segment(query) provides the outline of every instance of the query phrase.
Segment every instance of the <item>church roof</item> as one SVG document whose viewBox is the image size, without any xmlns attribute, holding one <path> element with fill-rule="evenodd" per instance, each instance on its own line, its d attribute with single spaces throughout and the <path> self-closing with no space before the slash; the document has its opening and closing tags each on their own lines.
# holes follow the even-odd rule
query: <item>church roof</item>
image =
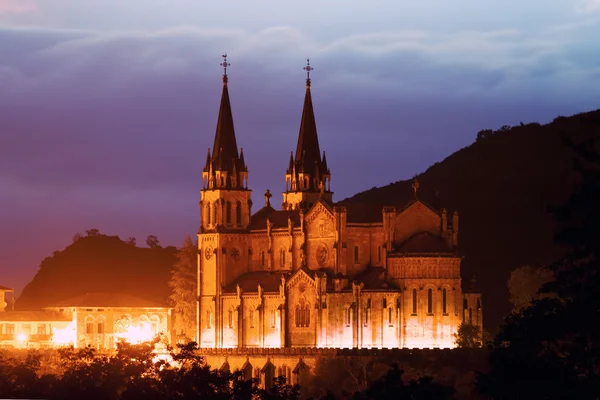
<svg viewBox="0 0 600 400">
<path fill-rule="evenodd" d="M 117 307 L 156 308 L 164 308 L 168 307 L 164 304 L 123 293 L 86 293 L 86 294 L 75 297 L 52 304 L 47 308 L 54 307 L 96 307 L 100 308 Z"/>
<path fill-rule="evenodd" d="M 276 210 L 269 205 L 267 205 L 251 216 L 250 223 L 250 230 L 266 229 L 267 225 L 267 218 L 270 218 L 273 228 L 288 228 L 288 218 L 291 218 L 295 226 L 300 226 L 300 219 L 299 210 Z"/>
<path fill-rule="evenodd" d="M 453 253 L 453 251 L 441 236 L 435 235 L 428 232 L 421 232 L 412 236 L 399 245 L 394 249 L 394 253 L 415 254 L 422 254 L 427 253 L 431 254 L 448 253 Z"/>
<path fill-rule="evenodd" d="M 15 289 L 7 287 L 3 286 L 0 285 L 0 291 L 12 291 Z"/>
<path fill-rule="evenodd" d="M 258 292 L 258 285 L 260 284 L 265 292 L 278 292 L 281 284 L 281 278 L 283 273 L 279 272 L 265 271 L 254 271 L 245 273 L 240 276 L 233 282 L 224 288 L 224 293 L 237 293 L 237 286 L 239 285 L 243 292 L 249 292 L 253 293 Z"/>
<path fill-rule="evenodd" d="M 354 279 L 354 281 L 362 282 L 364 286 L 363 290 L 387 290 L 385 289 L 393 290 L 398 289 L 395 285 L 385 280 L 385 268 L 381 267 L 377 267 L 369 266 L 363 271 L 358 274 Z"/>
</svg>

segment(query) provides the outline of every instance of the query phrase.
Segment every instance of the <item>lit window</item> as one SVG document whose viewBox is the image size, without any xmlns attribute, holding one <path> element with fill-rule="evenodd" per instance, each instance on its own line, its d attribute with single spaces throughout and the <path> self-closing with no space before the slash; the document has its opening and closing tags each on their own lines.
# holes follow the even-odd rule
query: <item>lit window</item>
<svg viewBox="0 0 600 400">
<path fill-rule="evenodd" d="M 91 322 L 87 322 L 86 325 L 86 334 L 93 334 L 94 329 L 93 331 L 94 324 Z"/>
<path fill-rule="evenodd" d="M 393 311 L 392 307 L 389 307 L 388 310 L 388 323 L 391 327 L 393 324 Z"/>
<path fill-rule="evenodd" d="M 99 334 L 103 334 L 105 333 L 104 328 L 104 322 L 98 322 L 97 327 L 97 333 Z"/>
<path fill-rule="evenodd" d="M 254 310 L 250 310 L 249 313 L 250 327 L 253 328 L 254 328 Z"/>
<path fill-rule="evenodd" d="M 271 310 L 270 315 L 271 324 L 271 328 L 275 328 L 276 324 L 276 312 L 275 310 Z"/>
<path fill-rule="evenodd" d="M 230 310 L 228 312 L 228 324 L 229 328 L 233 328 L 234 326 L 233 316 L 233 312 L 234 311 Z"/>
<path fill-rule="evenodd" d="M 280 251 L 280 265 L 281 267 L 285 267 L 285 255 L 286 251 L 285 248 L 282 248 Z"/>
<path fill-rule="evenodd" d="M 5 327 L 5 331 L 7 335 L 14 335 L 14 324 L 7 324 Z"/>
<path fill-rule="evenodd" d="M 206 208 L 207 220 L 207 225 L 210 225 L 211 223 L 211 208 L 210 204 L 207 204 Z"/>
<path fill-rule="evenodd" d="M 346 325 L 349 326 L 350 326 L 352 319 L 352 311 L 351 307 L 348 307 L 346 311 Z"/>
<path fill-rule="evenodd" d="M 207 310 L 206 313 L 206 327 L 207 329 L 211 329 L 212 327 L 212 312 L 211 310 Z"/>
<path fill-rule="evenodd" d="M 38 335 L 46 335 L 46 325 L 44 324 L 38 324 Z"/>
</svg>

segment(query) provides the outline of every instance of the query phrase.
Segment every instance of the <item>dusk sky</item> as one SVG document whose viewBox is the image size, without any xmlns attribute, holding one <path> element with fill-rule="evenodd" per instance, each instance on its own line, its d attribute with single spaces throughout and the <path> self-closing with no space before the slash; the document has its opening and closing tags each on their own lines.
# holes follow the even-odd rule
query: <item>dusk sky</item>
<svg viewBox="0 0 600 400">
<path fill-rule="evenodd" d="M 335 201 L 364 190 L 411 177 L 473 141 L 478 130 L 535 121 L 546 124 L 556 117 L 600 108 L 600 0 L 454 0 L 322 1 L 82 0 L 0 0 L 0 284 L 20 290 L 34 276 L 42 259 L 70 244 L 73 234 L 92 228 L 124 238 L 134 235 L 143 246 L 146 235 L 157 235 L 162 245 L 178 245 L 199 227 L 198 207 L 201 171 L 214 137 L 221 89 L 221 53 L 229 53 L 229 87 L 238 145 L 244 149 L 255 212 L 264 205 L 263 193 L 268 187 L 275 195 L 273 203 L 280 205 L 289 152 L 295 149 L 305 88 L 303 66 L 308 55 L 313 66 L 312 92 L 321 148 L 327 152 Z"/>
</svg>

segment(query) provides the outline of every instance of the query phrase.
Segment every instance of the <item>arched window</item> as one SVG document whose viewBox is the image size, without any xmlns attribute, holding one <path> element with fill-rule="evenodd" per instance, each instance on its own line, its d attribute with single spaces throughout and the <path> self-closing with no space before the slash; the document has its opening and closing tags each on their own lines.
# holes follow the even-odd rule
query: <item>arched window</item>
<svg viewBox="0 0 600 400">
<path fill-rule="evenodd" d="M 209 202 L 206 206 L 207 224 L 208 225 L 212 224 L 211 223 L 211 206 Z"/>
<path fill-rule="evenodd" d="M 251 309 L 249 312 L 249 316 L 250 328 L 254 328 L 254 310 Z"/>
<path fill-rule="evenodd" d="M 265 265 L 265 252 L 263 251 L 261 251 L 261 266 L 264 267 Z"/>
<path fill-rule="evenodd" d="M 233 310 L 229 310 L 228 313 L 228 327 L 233 329 L 234 325 Z"/>
<path fill-rule="evenodd" d="M 415 315 L 417 314 L 417 289 L 413 289 L 412 294 L 412 314 Z"/>
<path fill-rule="evenodd" d="M 226 222 L 227 224 L 231 224 L 232 211 L 231 208 L 231 203 L 232 202 L 228 201 L 226 203 Z"/>
<path fill-rule="evenodd" d="M 281 267 L 285 267 L 285 255 L 286 251 L 285 248 L 282 248 L 280 251 L 280 265 Z"/>
<path fill-rule="evenodd" d="M 218 222 L 218 209 L 217 202 L 213 203 L 212 224 L 216 225 Z"/>
<path fill-rule="evenodd" d="M 464 298 L 463 301 L 463 308 L 465 311 L 468 307 L 468 302 L 466 298 Z"/>
<path fill-rule="evenodd" d="M 346 310 L 346 326 L 350 326 L 352 321 L 352 308 L 350 307 L 349 306 Z"/>
<path fill-rule="evenodd" d="M 393 324 L 393 309 L 394 308 L 390 307 L 388 309 L 388 323 L 391 327 Z"/>
<path fill-rule="evenodd" d="M 271 328 L 275 328 L 276 324 L 276 310 L 274 309 L 270 311 L 270 318 Z"/>
<path fill-rule="evenodd" d="M 97 333 L 100 334 L 104 334 L 105 332 L 105 317 L 103 316 L 99 316 L 97 322 Z"/>
<path fill-rule="evenodd" d="M 428 310 L 428 314 L 433 314 L 433 303 L 432 294 L 432 290 L 430 287 L 428 290 L 428 304 L 427 308 Z"/>
<path fill-rule="evenodd" d="M 472 308 L 469 308 L 469 324 L 472 324 Z"/>
<path fill-rule="evenodd" d="M 151 330 L 155 336 L 161 332 L 160 323 L 160 317 L 156 315 L 153 315 L 149 318 L 150 322 L 150 326 Z"/>
<path fill-rule="evenodd" d="M 378 262 L 380 263 L 382 261 L 382 257 L 381 246 L 378 246 L 377 250 L 378 258 Z"/>
<path fill-rule="evenodd" d="M 477 309 L 480 310 L 481 310 L 481 304 L 480 299 L 477 299 Z"/>
<path fill-rule="evenodd" d="M 238 225 L 242 225 L 242 205 L 240 201 L 237 201 L 236 206 L 236 222 Z"/>
<path fill-rule="evenodd" d="M 310 327 L 310 307 L 308 302 L 306 302 L 304 298 L 301 298 L 299 303 L 297 304 L 295 312 L 295 319 L 296 327 Z"/>
<path fill-rule="evenodd" d="M 364 313 L 364 325 L 367 326 L 369 325 L 370 318 L 371 304 L 371 299 L 368 299 L 365 308 Z"/>
<path fill-rule="evenodd" d="M 359 263 L 359 248 L 360 247 L 356 246 L 354 248 L 354 261 L 355 263 Z"/>
<path fill-rule="evenodd" d="M 443 314 L 447 314 L 447 291 L 445 287 L 442 291 L 442 310 Z"/>
<path fill-rule="evenodd" d="M 93 334 L 94 332 L 94 318 L 91 316 L 87 316 L 85 322 L 86 320 L 86 334 Z"/>
</svg>

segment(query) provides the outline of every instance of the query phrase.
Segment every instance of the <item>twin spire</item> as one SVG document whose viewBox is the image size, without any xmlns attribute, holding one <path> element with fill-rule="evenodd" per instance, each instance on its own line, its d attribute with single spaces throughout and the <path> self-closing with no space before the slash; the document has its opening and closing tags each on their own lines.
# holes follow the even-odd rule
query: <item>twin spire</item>
<svg viewBox="0 0 600 400">
<path fill-rule="evenodd" d="M 296 151 L 290 155 L 289 165 L 286 174 L 286 193 L 299 192 L 316 194 L 320 197 L 331 198 L 329 187 L 330 172 L 328 168 L 325 153 L 321 156 L 310 89 L 311 83 L 310 74 L 313 69 L 308 59 L 304 69 L 307 75 L 306 82 L 306 91 Z M 206 189 L 237 189 L 247 190 L 247 184 L 248 170 L 244 160 L 243 149 L 239 154 L 236 140 L 228 89 L 228 83 L 227 68 L 231 65 L 227 60 L 227 54 L 224 53 L 221 65 L 224 71 L 223 76 L 223 88 L 212 154 L 209 149 L 203 175 Z M 284 208 L 289 208 L 286 204 L 284 199 Z"/>
</svg>

